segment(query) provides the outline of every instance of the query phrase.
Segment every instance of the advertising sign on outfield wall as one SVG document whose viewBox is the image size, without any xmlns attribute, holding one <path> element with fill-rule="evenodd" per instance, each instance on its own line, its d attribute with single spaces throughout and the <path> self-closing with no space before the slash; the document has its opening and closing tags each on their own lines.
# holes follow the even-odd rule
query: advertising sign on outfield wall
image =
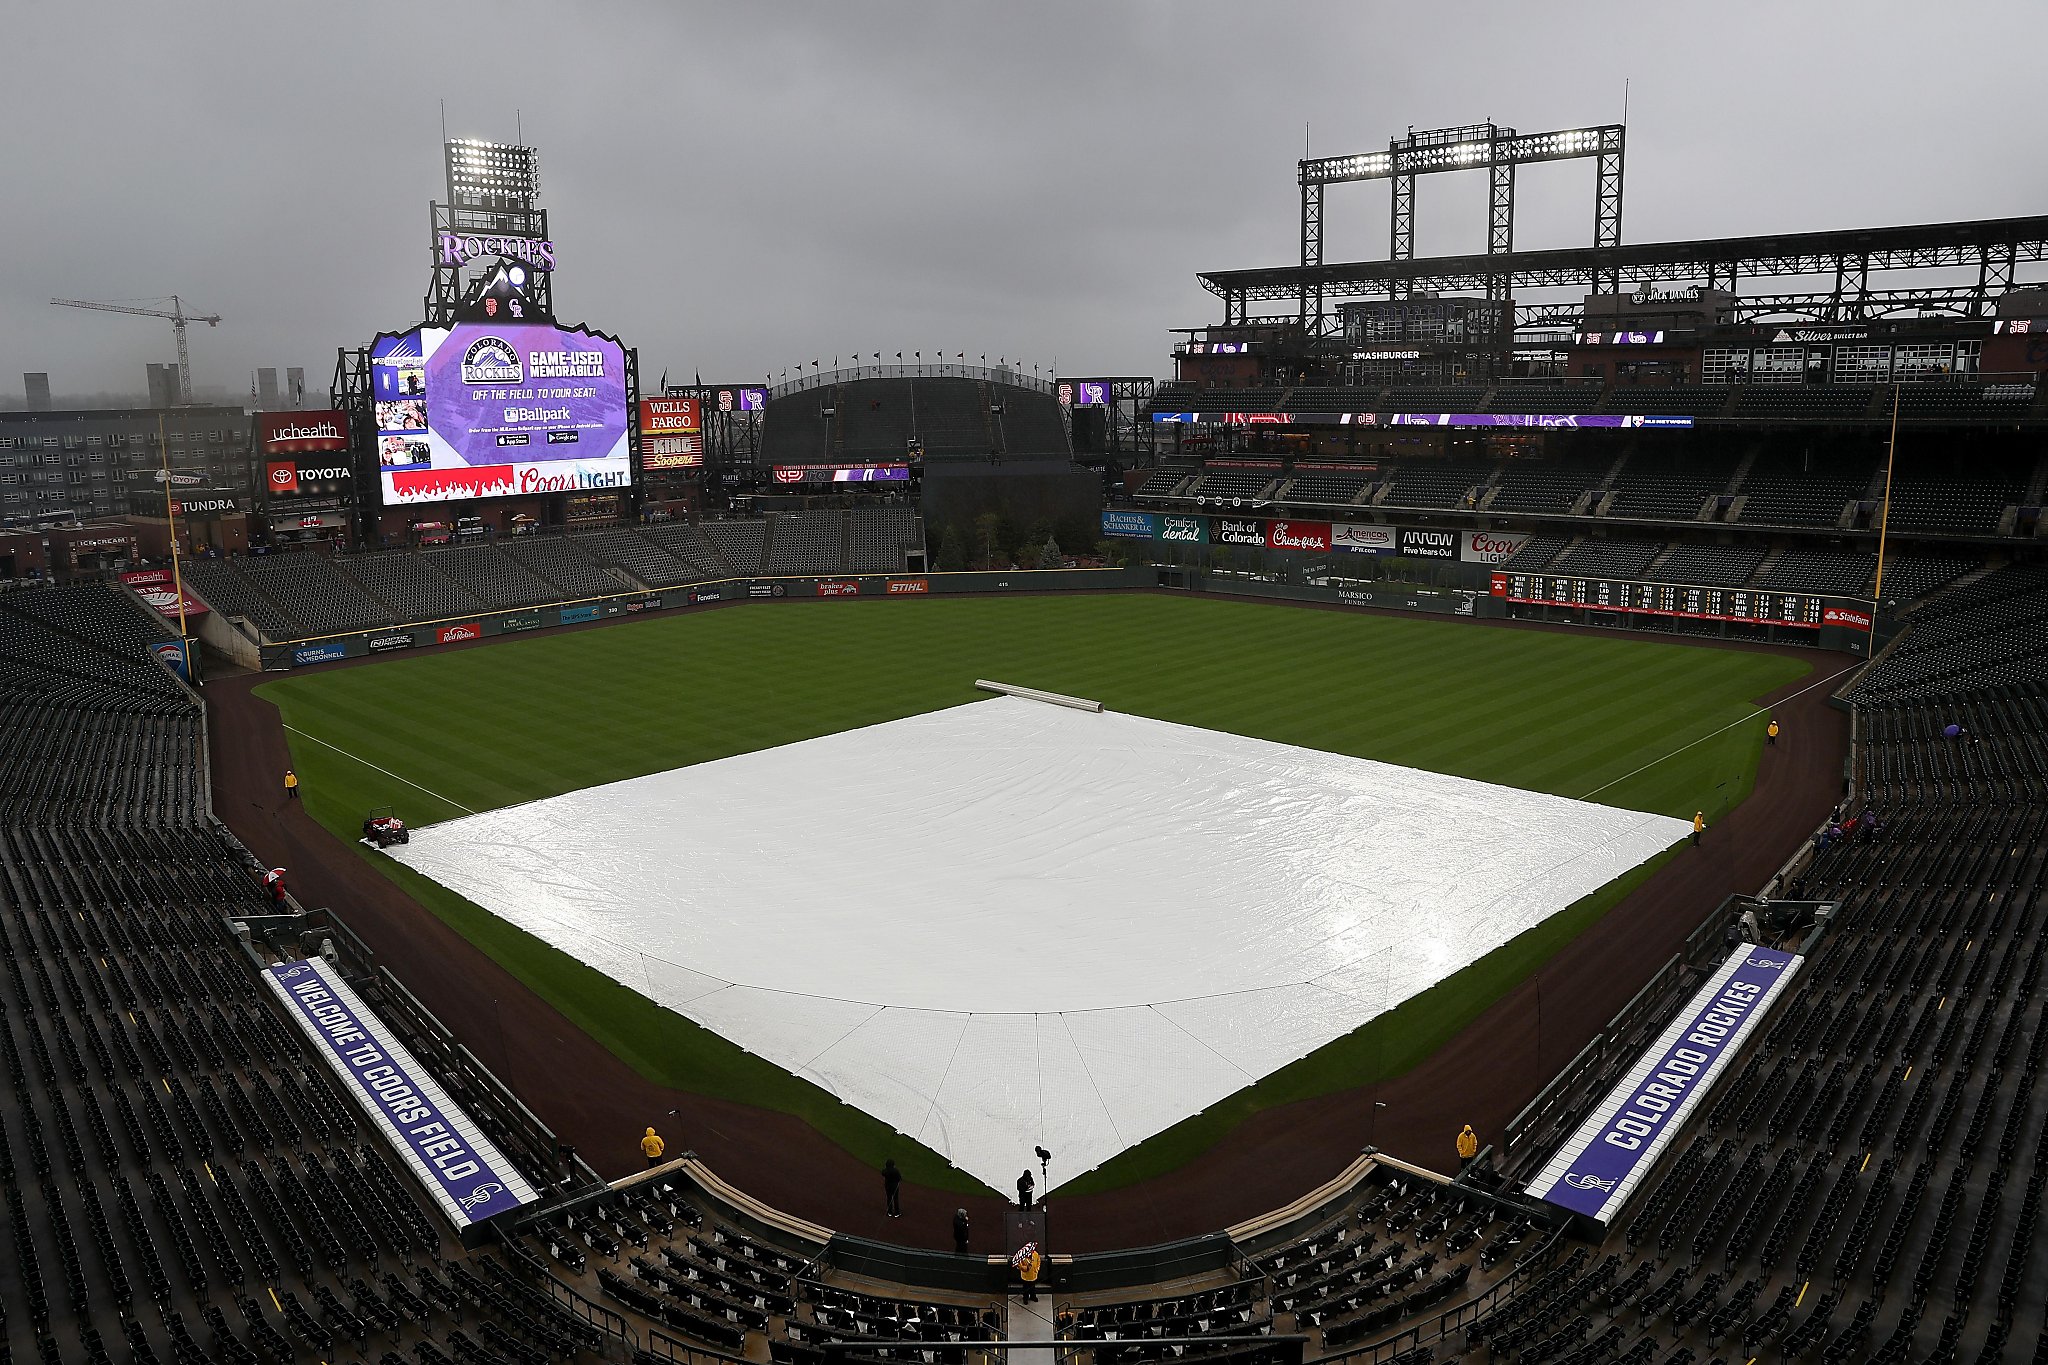
<svg viewBox="0 0 2048 1365">
<path fill-rule="evenodd" d="M 1463 533 L 1460 557 L 1465 563 L 1501 564 L 1522 548 L 1531 537 L 1526 532 L 1468 531 Z"/>
<path fill-rule="evenodd" d="M 1391 525 L 1340 523 L 1332 527 L 1330 548 L 1347 552 L 1380 555 L 1393 555 L 1397 548 L 1397 529 Z"/>
<path fill-rule="evenodd" d="M 1413 558 L 1458 559 L 1460 532 L 1448 530 L 1401 528 L 1399 532 L 1397 555 Z"/>
<path fill-rule="evenodd" d="M 1112 509 L 1104 509 L 1101 514 L 1101 530 L 1105 536 L 1150 539 L 1156 535 L 1156 520 L 1153 514 Z"/>
</svg>

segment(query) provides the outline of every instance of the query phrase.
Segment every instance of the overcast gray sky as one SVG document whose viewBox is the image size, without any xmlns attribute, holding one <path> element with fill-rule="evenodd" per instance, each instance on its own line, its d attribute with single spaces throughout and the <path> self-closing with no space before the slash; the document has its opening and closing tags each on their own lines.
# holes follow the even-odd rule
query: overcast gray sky
<svg viewBox="0 0 2048 1365">
<path fill-rule="evenodd" d="M 0 107 L 0 402 L 19 403 L 22 371 L 47 369 L 59 395 L 139 388 L 143 363 L 175 355 L 168 323 L 48 307 L 51 295 L 110 300 L 177 294 L 227 320 L 191 338 L 196 384 L 245 394 L 252 367 L 302 365 L 324 391 L 338 348 L 417 320 L 426 286 L 427 202 L 441 193 L 439 100 L 451 134 L 536 144 L 559 257 L 557 314 L 617 333 L 641 351 L 643 378 L 747 379 L 859 351 L 987 352 L 1070 373 L 1169 374 L 1169 329 L 1221 317 L 1196 272 L 1291 261 L 1304 121 L 1318 155 L 1376 148 L 1404 130 L 1494 119 L 1528 132 L 1617 119 L 1631 77 L 1624 241 L 2041 213 L 2048 205 L 2040 71 L 2048 5 L 2014 4 L 1699 4 L 852 3 L 118 4 L 0 1 L 7 62 Z M 1519 182 L 1518 246 L 1577 245 L 1591 240 L 1591 164 L 1527 169 Z M 1425 179 L 1419 193 L 1418 255 L 1483 248 L 1484 175 Z M 1333 189 L 1326 260 L 1385 256 L 1385 184 Z"/>
</svg>

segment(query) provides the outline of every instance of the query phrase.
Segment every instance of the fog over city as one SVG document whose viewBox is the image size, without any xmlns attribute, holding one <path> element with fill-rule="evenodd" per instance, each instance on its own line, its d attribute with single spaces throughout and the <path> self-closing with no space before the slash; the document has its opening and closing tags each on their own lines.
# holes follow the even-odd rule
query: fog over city
<svg viewBox="0 0 2048 1365">
<path fill-rule="evenodd" d="M 303 366 L 314 395 L 325 391 L 337 350 L 418 320 L 427 283 L 428 200 L 442 196 L 443 102 L 447 135 L 535 145 L 559 260 L 557 309 L 638 347 L 645 376 L 750 382 L 863 354 L 999 356 L 1045 373 L 1167 373 L 1172 329 L 1221 320 L 1197 271 L 1290 263 L 1296 250 L 1297 158 L 1377 148 L 1407 130 L 1494 120 L 1527 132 L 1615 121 L 1628 118 L 1625 242 L 1991 217 L 2038 211 L 2044 186 L 2035 95 L 2046 22 L 2038 4 L 1972 5 L 1970 24 L 1927 24 L 1927 6 L 1728 4 L 1685 14 L 1654 6 L 1095 4 L 500 5 L 466 21 L 413 6 L 30 5 L 9 5 L 0 151 L 0 405 L 22 403 L 22 371 L 48 371 L 57 401 L 139 394 L 145 364 L 176 358 L 167 322 L 48 306 L 51 297 L 148 303 L 171 294 L 224 322 L 191 332 L 196 396 L 245 399 L 254 368 Z M 1517 247 L 1589 244 L 1593 165 L 1575 162 L 1523 169 Z M 1483 249 L 1485 179 L 1431 176 L 1418 193 L 1418 255 Z M 1384 183 L 1332 189 L 1325 260 L 1384 257 L 1389 194 Z"/>
</svg>

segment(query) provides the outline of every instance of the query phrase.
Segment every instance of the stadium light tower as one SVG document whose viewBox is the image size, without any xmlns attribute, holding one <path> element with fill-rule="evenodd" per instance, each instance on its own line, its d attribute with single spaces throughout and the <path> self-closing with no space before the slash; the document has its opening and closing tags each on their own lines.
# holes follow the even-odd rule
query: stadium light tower
<svg viewBox="0 0 2048 1365">
<path fill-rule="evenodd" d="M 531 278 L 531 296 L 545 316 L 552 316 L 551 281 L 553 254 L 545 210 L 537 206 L 540 184 L 537 148 L 467 138 L 444 141 L 446 201 L 430 205 L 432 281 L 425 307 L 428 322 L 446 326 L 463 298 L 463 267 L 488 255 L 522 262 Z"/>
<path fill-rule="evenodd" d="M 1490 123 L 1416 132 L 1391 140 L 1385 151 L 1300 160 L 1300 263 L 1304 270 L 1323 265 L 1324 194 L 1328 185 L 1380 179 L 1391 180 L 1390 260 L 1414 258 L 1416 176 L 1485 168 L 1490 174 L 1488 255 L 1512 253 L 1516 167 L 1524 164 L 1586 158 L 1598 159 L 1593 246 L 1610 247 L 1620 243 L 1625 125 L 1613 124 L 1528 134 Z M 1323 335 L 1328 325 L 1321 283 L 1304 280 L 1299 292 L 1299 322 L 1312 335 Z M 1488 281 L 1487 297 L 1507 301 L 1506 275 Z"/>
</svg>

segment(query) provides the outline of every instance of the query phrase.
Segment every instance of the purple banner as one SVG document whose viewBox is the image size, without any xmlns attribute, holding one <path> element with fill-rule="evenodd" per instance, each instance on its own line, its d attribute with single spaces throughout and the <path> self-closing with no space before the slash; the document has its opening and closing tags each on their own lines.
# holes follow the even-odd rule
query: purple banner
<svg viewBox="0 0 2048 1365">
<path fill-rule="evenodd" d="M 1603 1221 L 1619 1210 L 1637 1181 L 1650 1169 L 1700 1099 L 1739 1051 L 1740 1045 L 1796 970 L 1797 954 L 1743 944 L 1729 959 L 1578 1130 L 1530 1185 L 1530 1192 L 1550 1203 Z"/>
<path fill-rule="evenodd" d="M 407 1163 L 459 1228 L 534 1201 L 536 1193 L 350 989 L 322 960 L 305 960 L 269 966 L 266 978 L 308 1036 L 324 1044 L 329 1063 L 350 1086 L 358 1102 L 398 1145 Z"/>
<path fill-rule="evenodd" d="M 1427 413 L 1355 413 L 1311 412 L 1265 413 L 1184 411 L 1152 413 L 1152 420 L 1158 424 L 1320 426 L 1434 426 L 1460 428 L 1572 428 L 1691 429 L 1695 424 L 1691 416 L 1623 414 Z"/>
<path fill-rule="evenodd" d="M 1521 427 L 1556 428 L 1691 428 L 1694 420 L 1688 416 L 1657 416 L 1633 414 L 1524 414 L 1396 413 L 1384 417 L 1383 424 L 1396 426 L 1415 425 L 1476 428 Z"/>
</svg>

